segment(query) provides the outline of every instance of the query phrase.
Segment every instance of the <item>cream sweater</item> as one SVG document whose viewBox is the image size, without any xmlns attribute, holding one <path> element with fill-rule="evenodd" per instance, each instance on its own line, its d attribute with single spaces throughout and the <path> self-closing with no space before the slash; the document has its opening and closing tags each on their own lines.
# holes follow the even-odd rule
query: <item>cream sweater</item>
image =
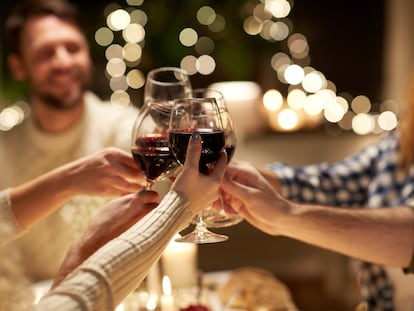
<svg viewBox="0 0 414 311">
<path fill-rule="evenodd" d="M 78 125 L 66 132 L 57 134 L 45 133 L 36 127 L 33 119 L 29 117 L 21 124 L 6 132 L 0 131 L 0 191 L 21 184 L 63 164 L 81 157 L 95 152 L 105 147 L 115 146 L 130 151 L 130 146 L 132 126 L 138 112 L 134 107 L 120 108 L 99 100 L 94 94 L 88 92 L 85 96 L 86 105 L 83 119 Z M 26 232 L 16 239 L 0 249 L 0 308 L 4 305 L 7 310 L 12 310 L 13 301 L 21 301 L 21 295 L 26 296 L 21 290 L 21 286 L 53 277 L 56 273 L 67 250 L 76 235 L 86 224 L 89 219 L 107 200 L 97 197 L 87 197 L 83 196 L 75 198 L 64 206 L 32 227 Z M 9 301 L 8 305 L 4 303 L 5 299 Z M 5 202 L 3 197 L 0 204 Z"/>
</svg>

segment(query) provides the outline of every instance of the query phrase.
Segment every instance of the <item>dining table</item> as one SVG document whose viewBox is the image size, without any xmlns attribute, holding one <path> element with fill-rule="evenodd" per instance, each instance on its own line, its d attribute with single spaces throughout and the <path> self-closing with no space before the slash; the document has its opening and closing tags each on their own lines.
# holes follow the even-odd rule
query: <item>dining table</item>
<svg viewBox="0 0 414 311">
<path fill-rule="evenodd" d="M 139 288 L 129 294 L 120 304 L 116 306 L 115 311 L 228 311 L 293 311 L 298 310 L 286 285 L 271 274 L 271 272 L 260 268 L 250 267 L 243 267 L 232 270 L 224 270 L 208 272 L 200 274 L 200 282 L 194 286 L 182 287 L 175 289 L 171 289 L 166 292 L 164 288 L 161 293 L 154 295 L 147 287 L 146 279 L 143 281 Z M 51 278 L 40 282 L 34 283 L 31 287 L 34 299 L 32 303 L 37 304 L 43 295 L 49 291 L 52 283 Z M 258 296 L 260 291 L 266 291 L 266 295 L 262 296 L 263 304 L 256 300 L 255 305 L 251 305 L 252 302 L 244 301 L 249 294 L 249 290 L 251 291 L 250 296 Z M 276 303 L 283 306 L 279 308 L 274 308 L 274 301 L 280 299 Z M 227 285 L 227 293 L 223 295 Z"/>
</svg>

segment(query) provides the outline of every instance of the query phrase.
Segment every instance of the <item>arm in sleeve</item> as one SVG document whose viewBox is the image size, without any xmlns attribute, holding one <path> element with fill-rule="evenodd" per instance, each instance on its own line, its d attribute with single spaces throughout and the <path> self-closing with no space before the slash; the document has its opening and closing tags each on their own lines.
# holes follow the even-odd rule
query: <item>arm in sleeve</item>
<svg viewBox="0 0 414 311">
<path fill-rule="evenodd" d="M 182 194 L 171 191 L 164 197 L 159 206 L 121 235 L 108 243 L 100 249 L 70 274 L 66 278 L 63 282 L 41 300 L 35 308 L 41 307 L 41 310 L 58 310 L 65 311 L 82 309 L 83 310 L 113 310 L 129 293 L 135 289 L 144 278 L 153 264 L 161 255 L 164 249 L 175 234 L 186 226 L 191 220 L 193 215 L 187 199 Z"/>
<path fill-rule="evenodd" d="M 395 160 L 395 154 L 397 146 L 396 135 L 394 133 L 375 144 L 370 145 L 364 148 L 359 152 L 335 163 L 329 163 L 325 162 L 317 164 L 312 164 L 299 167 L 293 167 L 282 163 L 276 162 L 266 166 L 278 176 L 282 187 L 281 191 L 284 196 L 292 200 L 303 203 L 310 203 L 337 206 L 356 206 L 365 204 L 367 197 L 367 193 L 370 181 L 379 171 L 379 161 L 385 161 L 390 165 L 396 165 Z"/>
<path fill-rule="evenodd" d="M 0 191 L 0 247 L 9 241 L 18 236 L 25 230 L 21 227 L 18 223 L 11 209 L 10 192 L 12 188 L 9 188 L 4 190 Z"/>
</svg>

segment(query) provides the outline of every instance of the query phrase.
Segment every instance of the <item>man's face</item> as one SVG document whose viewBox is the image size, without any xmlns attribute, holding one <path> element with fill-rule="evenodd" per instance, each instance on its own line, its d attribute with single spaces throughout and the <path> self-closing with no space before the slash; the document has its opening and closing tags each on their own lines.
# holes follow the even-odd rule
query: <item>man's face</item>
<svg viewBox="0 0 414 311">
<path fill-rule="evenodd" d="M 76 26 L 66 21 L 60 19 L 54 16 L 43 16 L 41 17 L 31 18 L 26 24 L 23 30 L 21 43 L 21 51 L 20 66 L 23 73 L 23 78 L 29 82 L 31 95 L 51 106 L 60 109 L 70 109 L 80 103 L 84 90 L 88 87 L 91 73 L 91 63 L 88 45 L 84 36 Z"/>
</svg>

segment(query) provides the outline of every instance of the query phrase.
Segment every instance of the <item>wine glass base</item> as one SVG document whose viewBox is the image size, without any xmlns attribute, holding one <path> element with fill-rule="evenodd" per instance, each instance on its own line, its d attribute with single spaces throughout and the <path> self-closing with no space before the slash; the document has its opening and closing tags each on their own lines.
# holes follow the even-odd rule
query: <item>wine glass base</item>
<svg viewBox="0 0 414 311">
<path fill-rule="evenodd" d="M 232 226 L 238 224 L 244 220 L 245 219 L 241 216 L 236 214 L 232 215 L 231 215 L 216 213 L 205 212 L 204 214 L 203 212 L 203 219 L 205 223 L 206 227 L 213 228 L 220 228 Z"/>
<path fill-rule="evenodd" d="M 181 237 L 175 239 L 176 242 L 182 242 L 191 243 L 202 244 L 213 243 L 222 242 L 228 240 L 229 238 L 228 236 L 215 233 L 205 230 L 204 230 L 200 232 L 192 232 L 188 234 Z"/>
</svg>

